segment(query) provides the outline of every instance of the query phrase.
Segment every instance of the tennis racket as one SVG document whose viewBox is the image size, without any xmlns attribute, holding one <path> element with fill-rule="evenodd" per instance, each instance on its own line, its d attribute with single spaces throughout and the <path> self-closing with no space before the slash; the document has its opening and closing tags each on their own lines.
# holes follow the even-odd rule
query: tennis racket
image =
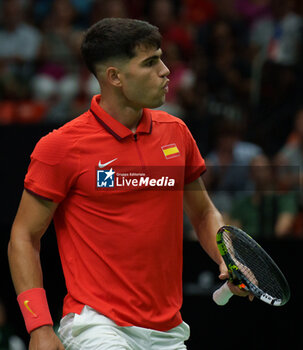
<svg viewBox="0 0 303 350">
<path fill-rule="evenodd" d="M 219 228 L 216 238 L 218 247 L 221 254 L 228 269 L 230 277 L 230 281 L 241 288 L 250 292 L 265 303 L 276 306 L 281 306 L 287 303 L 290 297 L 290 291 L 288 283 L 283 274 L 273 260 L 258 243 L 242 230 L 232 226 L 227 225 Z M 229 288 L 227 282 L 213 293 L 213 300 L 219 305 L 225 305 L 233 294 Z"/>
</svg>

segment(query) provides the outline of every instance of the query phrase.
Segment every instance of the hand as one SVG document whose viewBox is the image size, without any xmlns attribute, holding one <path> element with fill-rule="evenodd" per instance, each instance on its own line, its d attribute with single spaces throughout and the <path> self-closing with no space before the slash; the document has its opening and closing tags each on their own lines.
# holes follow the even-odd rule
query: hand
<svg viewBox="0 0 303 350">
<path fill-rule="evenodd" d="M 64 346 L 56 335 L 52 327 L 47 325 L 48 326 L 43 326 L 38 328 L 31 332 L 31 337 L 29 345 L 29 350 L 64 350 Z"/>
<path fill-rule="evenodd" d="M 235 295 L 243 297 L 248 297 L 250 301 L 253 301 L 254 297 L 254 295 L 250 292 L 243 289 L 237 286 L 231 282 L 229 280 L 228 285 L 228 286 L 232 293 Z M 229 273 L 227 268 L 224 262 L 220 264 L 219 267 L 220 272 L 219 279 L 224 280 L 229 278 Z"/>
</svg>

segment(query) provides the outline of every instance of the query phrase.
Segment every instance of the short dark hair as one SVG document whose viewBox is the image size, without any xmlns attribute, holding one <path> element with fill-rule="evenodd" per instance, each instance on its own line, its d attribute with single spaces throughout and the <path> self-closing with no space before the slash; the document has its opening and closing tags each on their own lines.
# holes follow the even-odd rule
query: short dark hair
<svg viewBox="0 0 303 350">
<path fill-rule="evenodd" d="M 85 32 L 81 47 L 81 52 L 88 69 L 96 76 L 96 63 L 103 62 L 112 58 L 132 58 L 136 55 L 135 48 L 138 46 L 142 45 L 146 47 L 151 47 L 160 48 L 162 37 L 157 27 L 152 25 L 149 23 L 141 20 L 120 18 L 104 18 L 93 25 Z"/>
</svg>

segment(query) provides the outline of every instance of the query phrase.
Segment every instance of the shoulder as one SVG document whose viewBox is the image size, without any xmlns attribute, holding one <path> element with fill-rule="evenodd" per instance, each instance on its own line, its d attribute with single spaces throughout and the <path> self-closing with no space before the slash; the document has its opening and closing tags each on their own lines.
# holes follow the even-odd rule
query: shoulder
<svg viewBox="0 0 303 350">
<path fill-rule="evenodd" d="M 172 115 L 166 112 L 158 110 L 151 110 L 152 118 L 153 128 L 158 130 L 160 133 L 164 133 L 167 135 L 172 135 L 175 137 L 182 139 L 186 143 L 190 142 L 193 138 L 190 131 L 184 121 L 179 118 Z"/>
<path fill-rule="evenodd" d="M 164 111 L 158 110 L 154 110 L 148 109 L 149 113 L 151 113 L 152 118 L 153 122 L 164 123 L 172 123 L 185 124 L 181 119 L 174 116 Z"/>
<path fill-rule="evenodd" d="M 52 131 L 45 136 L 40 139 L 35 148 L 31 156 L 32 157 L 40 160 L 50 165 L 54 165 L 60 162 L 66 155 L 76 151 L 76 146 L 79 141 L 84 137 L 87 132 L 87 118 L 85 118 L 85 113 L 79 117 L 67 123 L 61 127 Z"/>
<path fill-rule="evenodd" d="M 158 110 L 149 110 L 150 114 L 151 112 L 152 120 L 153 124 L 164 125 L 170 124 L 170 126 L 171 126 L 179 127 L 188 129 L 187 128 L 186 124 L 181 119 L 170 114 L 164 111 Z"/>
</svg>

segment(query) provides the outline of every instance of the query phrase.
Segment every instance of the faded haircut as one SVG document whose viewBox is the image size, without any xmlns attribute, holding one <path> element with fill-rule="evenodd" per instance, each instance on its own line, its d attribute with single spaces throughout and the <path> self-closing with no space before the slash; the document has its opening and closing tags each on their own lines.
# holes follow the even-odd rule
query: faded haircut
<svg viewBox="0 0 303 350">
<path fill-rule="evenodd" d="M 96 76 L 96 64 L 105 62 L 111 59 L 131 59 L 136 55 L 135 48 L 142 45 L 147 48 L 151 47 L 160 48 L 162 37 L 158 28 L 145 21 L 133 19 L 111 18 L 106 18 L 99 21 L 93 25 L 85 32 L 81 47 L 81 52 L 84 60 L 89 70 Z"/>
</svg>

